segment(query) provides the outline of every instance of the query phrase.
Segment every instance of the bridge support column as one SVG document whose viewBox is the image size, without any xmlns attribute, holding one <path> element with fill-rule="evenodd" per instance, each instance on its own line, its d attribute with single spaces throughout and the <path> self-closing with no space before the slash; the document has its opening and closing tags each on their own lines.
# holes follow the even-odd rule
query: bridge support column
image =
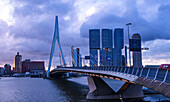
<svg viewBox="0 0 170 102">
<path fill-rule="evenodd" d="M 89 92 L 86 98 L 89 99 L 117 99 L 124 98 L 122 99 L 127 98 L 137 98 L 144 97 L 143 90 L 142 91 L 142 86 L 139 85 L 126 82 L 119 90 L 118 92 L 115 92 L 104 80 L 99 77 L 93 76 L 89 76 L 88 79 L 88 83 L 90 91 Z"/>
<path fill-rule="evenodd" d="M 137 98 L 144 97 L 144 95 L 143 90 L 141 85 L 131 83 L 127 82 L 118 90 L 120 91 L 116 92 L 120 94 L 122 98 Z"/>
</svg>

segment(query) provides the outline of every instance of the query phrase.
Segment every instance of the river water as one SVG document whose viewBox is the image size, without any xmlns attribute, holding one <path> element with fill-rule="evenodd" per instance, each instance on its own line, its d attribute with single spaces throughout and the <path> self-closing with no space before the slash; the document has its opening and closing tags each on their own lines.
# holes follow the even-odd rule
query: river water
<svg viewBox="0 0 170 102">
<path fill-rule="evenodd" d="M 12 77 L 1 77 L 0 82 L 0 102 L 86 102 L 86 96 L 89 91 L 89 89 L 87 85 L 87 77 L 72 78 L 67 80 L 61 79 L 55 80 L 51 80 L 39 78 L 29 78 L 23 77 L 18 78 Z M 162 100 L 167 100 L 169 99 L 159 94 L 155 94 L 157 95 L 147 95 L 145 98 L 146 101 L 158 101 L 160 97 L 161 99 Z"/>
</svg>

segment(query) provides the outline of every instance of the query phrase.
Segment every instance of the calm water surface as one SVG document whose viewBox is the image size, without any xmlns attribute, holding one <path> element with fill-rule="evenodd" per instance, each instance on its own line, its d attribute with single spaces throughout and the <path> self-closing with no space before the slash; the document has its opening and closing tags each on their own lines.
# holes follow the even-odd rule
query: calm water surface
<svg viewBox="0 0 170 102">
<path fill-rule="evenodd" d="M 0 79 L 0 102 L 81 102 L 85 101 L 86 94 L 89 92 L 88 86 L 78 84 L 70 81 L 64 80 L 50 80 L 39 78 L 6 78 L 4 77 Z"/>
<path fill-rule="evenodd" d="M 1 77 L 0 82 L 0 102 L 86 102 L 86 96 L 89 91 L 89 89 L 87 85 L 87 77 L 72 78 L 67 80 L 60 79 L 56 80 L 51 80 L 39 78 L 24 78 L 6 77 Z M 167 100 L 169 99 L 159 94 L 155 94 L 157 95 L 146 95 L 145 100 L 154 102 L 159 100 L 160 97 L 161 99 L 162 100 Z M 112 86 L 116 86 L 111 84 L 114 84 L 112 83 L 108 83 Z M 122 84 L 124 83 L 120 83 L 118 84 Z M 119 86 L 120 85 L 115 85 L 117 86 Z M 108 81 L 106 80 L 105 80 L 106 82 Z"/>
</svg>

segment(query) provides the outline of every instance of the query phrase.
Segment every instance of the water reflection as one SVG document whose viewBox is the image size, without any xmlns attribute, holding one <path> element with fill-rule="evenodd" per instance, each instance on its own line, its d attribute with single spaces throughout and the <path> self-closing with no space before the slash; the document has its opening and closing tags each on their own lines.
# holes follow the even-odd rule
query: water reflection
<svg viewBox="0 0 170 102">
<path fill-rule="evenodd" d="M 89 90 L 88 86 L 79 84 L 74 82 L 69 81 L 64 79 L 58 79 L 56 80 L 52 80 L 53 83 L 56 87 L 57 88 L 61 90 L 64 94 L 62 95 L 66 96 L 67 100 L 73 102 L 79 102 L 86 101 L 86 96 L 89 91 Z"/>
<path fill-rule="evenodd" d="M 73 78 L 70 80 L 63 79 L 51 80 L 39 78 L 22 78 L 2 77 L 0 80 L 0 102 L 117 102 L 115 101 L 120 102 L 120 100 L 86 100 L 86 96 L 89 91 L 89 89 L 87 85 L 87 79 L 85 78 L 79 77 L 81 78 Z M 168 98 L 164 98 L 163 96 L 158 95 L 147 96 L 145 97 L 147 101 L 157 101 L 159 100 L 155 98 L 161 98 L 161 100 L 168 100 Z M 75 81 L 79 80 L 79 84 Z"/>
</svg>

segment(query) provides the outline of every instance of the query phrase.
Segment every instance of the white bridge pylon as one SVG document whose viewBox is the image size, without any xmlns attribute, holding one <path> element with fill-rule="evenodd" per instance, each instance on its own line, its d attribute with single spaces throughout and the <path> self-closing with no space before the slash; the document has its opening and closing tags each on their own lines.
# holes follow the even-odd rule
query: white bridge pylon
<svg viewBox="0 0 170 102">
<path fill-rule="evenodd" d="M 59 33 L 58 20 L 58 16 L 56 16 L 55 21 L 55 29 L 52 43 L 50 55 L 48 68 L 47 73 L 47 77 L 49 77 L 50 67 L 51 69 L 51 64 L 54 53 L 56 40 L 57 40 L 57 44 L 59 48 L 59 52 L 62 60 L 62 63 L 63 67 L 66 67 L 65 60 L 63 55 L 62 50 L 60 43 L 59 37 Z"/>
</svg>

